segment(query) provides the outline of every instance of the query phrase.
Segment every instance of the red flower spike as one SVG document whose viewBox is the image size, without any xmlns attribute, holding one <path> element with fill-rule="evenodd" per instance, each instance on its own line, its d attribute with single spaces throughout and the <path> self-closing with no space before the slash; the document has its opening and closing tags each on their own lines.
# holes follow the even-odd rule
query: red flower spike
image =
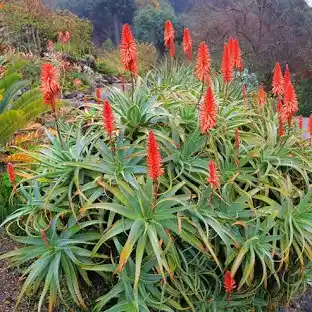
<svg viewBox="0 0 312 312">
<path fill-rule="evenodd" d="M 284 105 L 282 115 L 283 113 L 283 119 L 284 121 L 287 120 L 289 125 L 290 125 L 292 117 L 298 110 L 298 102 L 295 90 L 291 82 L 287 87 L 284 96 Z"/>
<path fill-rule="evenodd" d="M 210 185 L 211 189 L 220 189 L 220 184 L 218 175 L 217 170 L 217 168 L 215 162 L 212 160 L 211 160 L 208 165 L 208 168 L 209 176 L 208 180 L 207 180 Z"/>
<path fill-rule="evenodd" d="M 235 47 L 236 49 L 235 44 L 235 40 L 231 37 L 230 36 L 228 44 L 228 48 L 230 53 L 230 60 L 232 68 L 236 67 L 235 66 L 235 53 L 236 55 Z"/>
<path fill-rule="evenodd" d="M 312 137 L 312 115 L 310 115 L 308 122 L 308 128 L 310 136 Z"/>
<path fill-rule="evenodd" d="M 47 49 L 50 53 L 51 52 L 54 50 L 54 43 L 51 39 L 50 41 L 49 39 Z"/>
<path fill-rule="evenodd" d="M 126 23 L 123 27 L 122 34 L 122 38 L 120 48 L 121 61 L 126 71 L 130 71 L 133 75 L 137 75 L 137 52 L 135 40 L 132 34 L 130 26 Z"/>
<path fill-rule="evenodd" d="M 209 133 L 209 129 L 216 127 L 217 119 L 216 120 L 217 114 L 217 110 L 214 96 L 213 91 L 211 87 L 208 87 L 206 94 L 205 99 L 203 103 L 200 107 L 200 128 L 202 133 Z"/>
<path fill-rule="evenodd" d="M 44 230 L 42 229 L 40 229 L 40 231 L 41 237 L 46 247 L 49 248 L 50 246 L 49 247 L 49 242 L 46 234 Z"/>
<path fill-rule="evenodd" d="M 207 45 L 203 40 L 200 45 L 198 51 L 197 61 L 196 66 L 196 70 L 195 72 L 196 76 L 200 81 L 207 82 L 209 81 L 209 75 L 211 67 L 211 60 L 209 50 Z"/>
<path fill-rule="evenodd" d="M 16 177 L 15 173 L 14 166 L 12 163 L 8 163 L 7 167 L 7 171 L 11 185 L 14 186 L 16 183 Z"/>
<path fill-rule="evenodd" d="M 63 38 L 63 43 L 66 44 L 70 41 L 70 37 L 71 37 L 69 30 L 68 32 L 67 30 Z"/>
<path fill-rule="evenodd" d="M 59 31 L 58 34 L 58 41 L 59 43 L 63 43 L 64 37 L 64 35 L 62 31 Z"/>
<path fill-rule="evenodd" d="M 59 76 L 59 74 L 57 70 L 52 64 L 47 63 L 42 65 L 41 78 L 41 90 L 43 94 L 44 98 L 44 103 L 50 106 L 54 112 L 56 109 L 56 103 L 60 93 Z"/>
<path fill-rule="evenodd" d="M 232 81 L 233 75 L 233 68 L 231 62 L 231 55 L 230 50 L 228 44 L 225 44 L 224 46 L 224 50 L 222 60 L 221 70 L 222 72 L 224 83 L 228 83 Z"/>
<path fill-rule="evenodd" d="M 263 106 L 265 106 L 267 98 L 267 95 L 265 91 L 264 90 L 263 85 L 260 85 L 258 89 L 257 101 L 258 105 Z"/>
<path fill-rule="evenodd" d="M 235 280 L 230 271 L 226 271 L 224 277 L 224 287 L 227 297 L 227 301 L 230 302 L 231 300 L 231 294 L 234 288 L 235 288 L 235 284 L 236 284 Z"/>
<path fill-rule="evenodd" d="M 300 115 L 298 118 L 298 125 L 299 129 L 301 129 L 302 131 L 303 127 L 303 117 Z"/>
<path fill-rule="evenodd" d="M 171 44 L 174 40 L 175 38 L 175 34 L 173 25 L 171 21 L 169 20 L 168 19 L 165 23 L 164 38 L 165 47 L 168 49 L 169 49 Z"/>
<path fill-rule="evenodd" d="M 112 108 L 108 100 L 105 100 L 103 106 L 103 126 L 107 134 L 111 137 L 114 130 L 115 129 L 114 124 L 114 117 Z"/>
<path fill-rule="evenodd" d="M 102 89 L 98 88 L 96 90 L 96 99 L 98 104 L 102 103 L 101 102 L 101 90 Z"/>
<path fill-rule="evenodd" d="M 279 98 L 277 105 L 277 113 L 281 113 L 283 108 L 282 100 L 280 99 Z"/>
<path fill-rule="evenodd" d="M 161 161 L 162 161 L 157 141 L 152 130 L 150 130 L 149 133 L 148 137 L 147 152 L 147 160 L 148 172 L 148 176 L 151 177 L 154 182 L 156 182 L 160 176 L 164 173 L 164 171 L 161 165 Z"/>
<path fill-rule="evenodd" d="M 234 48 L 233 46 L 234 52 L 233 50 L 234 56 L 234 65 L 237 70 L 241 71 L 243 70 L 243 66 L 242 55 L 240 47 L 239 42 L 236 38 L 234 41 Z"/>
<path fill-rule="evenodd" d="M 238 152 L 240 148 L 240 137 L 238 128 L 235 128 L 235 145 Z"/>
<path fill-rule="evenodd" d="M 283 95 L 284 93 L 284 80 L 281 68 L 280 63 L 277 62 L 274 69 L 272 85 L 273 89 L 272 90 L 274 95 L 276 96 Z"/>
<path fill-rule="evenodd" d="M 284 92 L 286 92 L 287 87 L 290 83 L 291 85 L 291 78 L 289 69 L 288 64 L 286 64 L 286 68 L 284 76 Z"/>
<path fill-rule="evenodd" d="M 192 59 L 192 41 L 190 33 L 190 30 L 187 28 L 184 29 L 183 44 L 183 48 L 184 52 L 187 56 L 188 60 L 191 61 Z"/>
</svg>

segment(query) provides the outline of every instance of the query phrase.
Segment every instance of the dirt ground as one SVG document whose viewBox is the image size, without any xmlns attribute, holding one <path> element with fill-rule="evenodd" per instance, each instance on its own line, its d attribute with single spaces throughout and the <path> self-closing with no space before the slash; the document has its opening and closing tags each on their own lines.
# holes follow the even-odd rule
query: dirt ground
<svg viewBox="0 0 312 312">
<path fill-rule="evenodd" d="M 0 312 L 13 312 L 14 310 L 15 302 L 20 290 L 22 283 L 20 280 L 20 276 L 19 272 L 15 269 L 9 268 L 6 261 L 0 261 Z M 10 251 L 16 248 L 16 244 L 6 236 L 4 231 L 2 228 L 0 231 L 0 254 Z M 32 312 L 32 311 L 26 301 L 23 301 L 19 307 L 18 312 Z"/>
</svg>

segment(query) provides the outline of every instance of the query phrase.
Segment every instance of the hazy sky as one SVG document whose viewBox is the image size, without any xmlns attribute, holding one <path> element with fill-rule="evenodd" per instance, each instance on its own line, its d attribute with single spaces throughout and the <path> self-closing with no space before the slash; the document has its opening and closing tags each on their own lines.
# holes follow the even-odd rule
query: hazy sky
<svg viewBox="0 0 312 312">
<path fill-rule="evenodd" d="M 312 0 L 306 0 L 307 3 L 311 6 L 312 6 Z"/>
</svg>

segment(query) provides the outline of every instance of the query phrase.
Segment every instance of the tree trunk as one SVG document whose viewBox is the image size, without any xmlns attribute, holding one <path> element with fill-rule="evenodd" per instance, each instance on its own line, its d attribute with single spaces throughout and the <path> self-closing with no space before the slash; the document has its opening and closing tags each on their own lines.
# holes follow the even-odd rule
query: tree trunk
<svg viewBox="0 0 312 312">
<path fill-rule="evenodd" d="M 115 14 L 113 18 L 114 24 L 114 30 L 115 44 L 118 45 L 120 44 L 120 22 L 119 18 L 117 14 Z"/>
</svg>

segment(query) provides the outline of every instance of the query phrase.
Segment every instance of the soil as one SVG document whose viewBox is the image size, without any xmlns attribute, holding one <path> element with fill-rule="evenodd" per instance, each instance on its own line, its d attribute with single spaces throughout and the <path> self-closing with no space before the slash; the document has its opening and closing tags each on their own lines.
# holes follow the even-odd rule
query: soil
<svg viewBox="0 0 312 312">
<path fill-rule="evenodd" d="M 289 307 L 280 309 L 280 312 L 312 312 L 312 288 L 309 288 L 305 294 L 301 297 L 295 300 L 291 303 Z"/>
<path fill-rule="evenodd" d="M 20 280 L 20 274 L 17 270 L 12 268 L 8 268 L 8 264 L 7 261 L 0 261 L 0 312 L 13 312 L 14 310 L 16 299 L 19 293 L 22 283 Z M 14 241 L 10 240 L 5 234 L 5 232 L 2 228 L 0 231 L 0 254 L 10 251 L 18 247 Z M 27 303 L 23 301 L 18 308 L 17 312 L 31 312 Z"/>
</svg>

